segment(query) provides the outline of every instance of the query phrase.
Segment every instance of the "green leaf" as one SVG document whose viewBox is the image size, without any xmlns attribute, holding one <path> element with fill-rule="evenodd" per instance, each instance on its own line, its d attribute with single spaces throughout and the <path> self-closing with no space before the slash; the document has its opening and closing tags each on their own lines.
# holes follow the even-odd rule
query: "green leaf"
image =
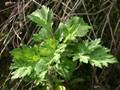
<svg viewBox="0 0 120 90">
<path fill-rule="evenodd" d="M 49 70 L 48 69 L 48 65 L 47 65 L 50 60 L 48 59 L 50 58 L 41 58 L 36 64 L 34 69 L 37 75 L 39 75 L 41 72 Z"/>
<path fill-rule="evenodd" d="M 102 68 L 102 66 L 106 66 L 107 68 L 108 64 L 118 63 L 117 62 L 117 60 L 112 56 L 114 55 L 109 54 L 109 50 L 108 49 L 104 47 L 100 47 L 100 48 L 95 49 L 95 51 L 90 54 L 91 59 L 91 63 L 90 61 L 91 65 L 96 66 Z"/>
<path fill-rule="evenodd" d="M 36 64 L 34 70 L 35 71 L 34 75 L 36 75 L 36 80 L 35 84 L 37 85 L 45 81 L 46 81 L 46 76 L 48 72 L 49 65 L 48 64 L 50 60 L 49 58 L 44 57 L 40 59 Z"/>
<path fill-rule="evenodd" d="M 40 26 L 42 26 L 42 28 L 39 32 L 38 34 L 34 34 L 33 39 L 33 40 L 38 41 L 39 41 L 50 38 L 53 36 L 52 33 L 52 27 L 53 23 L 52 18 L 53 18 L 53 14 L 52 10 L 51 10 L 45 6 L 42 6 L 42 8 L 35 11 L 30 15 L 28 15 L 28 18 L 39 25 Z"/>
<path fill-rule="evenodd" d="M 38 48 L 39 53 L 37 53 L 41 56 L 52 56 L 54 53 L 57 46 L 57 41 L 55 39 L 51 38 L 50 38 L 46 40 L 39 46 L 36 45 L 37 50 Z"/>
<path fill-rule="evenodd" d="M 23 56 L 22 50 L 19 48 L 17 48 L 15 49 L 10 52 L 14 59 L 17 60 L 21 60 L 22 58 L 22 54 Z"/>
<path fill-rule="evenodd" d="M 88 48 L 90 52 L 91 50 L 91 52 L 100 47 L 102 46 L 100 44 L 101 40 L 100 39 L 96 39 L 90 42 L 86 41 L 88 42 Z"/>
<path fill-rule="evenodd" d="M 59 40 L 60 43 L 68 34 L 69 33 L 65 24 L 61 22 L 60 22 L 57 32 L 55 33 L 56 35 L 55 36 L 57 40 Z"/>
<path fill-rule="evenodd" d="M 31 66 L 27 67 L 21 67 L 17 69 L 11 73 L 12 75 L 11 79 L 13 79 L 24 78 L 25 76 L 29 76 L 31 74 L 32 68 Z"/>
<path fill-rule="evenodd" d="M 117 62 L 117 61 L 114 57 L 114 56 L 110 54 L 110 51 L 106 48 L 102 46 L 101 47 L 100 40 L 101 39 L 94 39 L 96 40 L 89 41 L 87 40 L 78 44 L 78 51 L 74 54 L 73 61 L 79 60 L 80 62 L 87 63 L 89 62 L 92 66 L 95 66 L 101 68 L 104 66 L 106 66 L 107 68 L 108 64 L 112 64 Z"/>
<path fill-rule="evenodd" d="M 52 37 L 51 33 L 44 28 L 41 28 L 41 29 L 38 34 L 34 34 L 33 36 L 33 40 L 38 42 L 43 41 L 43 40 L 48 39 Z"/>
<path fill-rule="evenodd" d="M 48 10 L 50 9 L 45 6 L 41 6 L 43 7 L 40 9 L 38 9 L 35 11 L 30 15 L 28 15 L 28 18 L 39 25 L 39 26 L 43 26 L 42 27 L 47 29 L 48 30 L 52 28 L 52 24 L 53 24 L 52 20 L 53 16 L 53 12 L 50 10 Z"/>
<path fill-rule="evenodd" d="M 91 27 L 86 24 L 83 20 L 83 19 L 80 18 L 76 16 L 72 17 L 65 22 L 64 23 L 60 23 L 58 30 L 59 30 L 56 34 L 58 39 L 58 35 L 59 37 L 60 42 L 64 37 L 64 42 L 66 42 L 70 40 L 74 40 L 77 36 L 80 37 L 82 37 L 86 35 L 90 28 L 91 30 Z"/>
<path fill-rule="evenodd" d="M 36 53 L 38 52 L 37 48 L 25 46 L 21 47 L 23 48 L 17 48 L 11 51 L 11 55 L 13 56 L 14 60 L 19 61 L 23 60 L 22 61 L 34 62 L 38 60 L 39 60 L 40 56 L 37 54 Z"/>
<path fill-rule="evenodd" d="M 59 44 L 54 53 L 54 55 L 51 61 L 51 64 L 53 62 L 60 63 L 60 59 L 62 54 L 65 50 L 66 46 L 66 44 Z"/>
<path fill-rule="evenodd" d="M 66 79 L 70 79 L 68 78 L 70 77 L 72 73 L 75 68 L 75 63 L 74 63 L 70 60 L 64 59 L 64 57 L 62 61 L 61 59 L 61 62 L 58 64 L 56 64 L 56 70 L 59 74 L 61 76 Z"/>
<path fill-rule="evenodd" d="M 50 38 L 46 40 L 45 40 L 42 46 L 52 49 L 54 49 L 55 50 L 57 46 L 58 43 L 57 40 L 53 39 L 55 38 Z"/>
<path fill-rule="evenodd" d="M 79 59 L 79 61 L 84 63 L 88 64 L 90 57 L 86 55 L 83 55 L 79 53 L 80 54 L 76 54 L 73 58 L 73 61 L 75 61 Z"/>
</svg>

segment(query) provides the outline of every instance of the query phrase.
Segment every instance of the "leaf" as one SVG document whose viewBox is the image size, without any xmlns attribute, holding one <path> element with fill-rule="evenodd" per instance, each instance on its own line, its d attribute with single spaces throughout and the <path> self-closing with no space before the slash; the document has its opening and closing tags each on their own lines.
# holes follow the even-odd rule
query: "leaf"
<svg viewBox="0 0 120 90">
<path fill-rule="evenodd" d="M 38 48 L 39 53 L 37 53 L 41 56 L 51 56 L 49 57 L 53 56 L 54 53 L 57 46 L 57 41 L 55 39 L 51 38 L 50 38 L 46 40 L 39 46 L 36 46 L 37 50 Z"/>
<path fill-rule="evenodd" d="M 59 24 L 57 32 L 55 33 L 56 35 L 55 36 L 57 40 L 59 40 L 60 43 L 68 34 L 69 33 L 65 24 L 61 22 L 59 23 L 61 24 Z"/>
<path fill-rule="evenodd" d="M 101 47 L 100 42 L 101 42 L 100 39 L 96 39 L 88 43 L 88 48 L 90 52 L 91 50 L 91 52 L 95 50 L 97 48 Z"/>
<path fill-rule="evenodd" d="M 90 57 L 86 55 L 83 55 L 79 53 L 80 54 L 76 54 L 73 58 L 73 61 L 75 61 L 79 59 L 79 61 L 87 64 L 89 61 Z"/>
<path fill-rule="evenodd" d="M 51 33 L 44 28 L 41 28 L 41 29 L 38 34 L 34 34 L 33 36 L 33 40 L 38 42 L 43 41 L 43 40 L 48 39 L 52 37 Z"/>
<path fill-rule="evenodd" d="M 91 27 L 86 24 L 83 20 L 83 19 L 80 18 L 76 16 L 72 17 L 70 19 L 63 23 L 60 23 L 58 30 L 59 30 L 57 34 L 55 35 L 59 35 L 59 40 L 61 41 L 64 37 L 64 42 L 66 42 L 70 40 L 74 40 L 77 36 L 80 37 L 82 37 L 86 35 L 90 28 L 91 30 Z"/>
<path fill-rule="evenodd" d="M 50 60 L 47 58 L 41 58 L 36 64 L 34 69 L 37 75 L 38 75 L 44 71 L 47 71 L 48 69 L 48 65 L 47 64 Z"/>
<path fill-rule="evenodd" d="M 53 13 L 51 10 L 48 10 L 50 9 L 45 6 L 41 6 L 43 7 L 40 9 L 38 9 L 35 11 L 30 15 L 28 15 L 28 18 L 39 25 L 39 26 L 43 26 L 41 27 L 48 29 L 46 30 L 50 30 L 52 27 L 53 21 L 52 23 Z"/>
<path fill-rule="evenodd" d="M 61 62 L 57 64 L 56 65 L 56 70 L 59 74 L 61 76 L 66 79 L 70 79 L 69 78 L 75 68 L 75 63 L 74 63 L 70 60 L 64 59 L 64 57 L 62 61 L 61 59 Z"/>
<path fill-rule="evenodd" d="M 17 48 L 11 51 L 11 55 L 13 56 L 14 60 L 19 61 L 23 61 L 34 62 L 36 61 L 41 57 L 37 54 L 36 54 L 38 50 L 37 49 L 37 48 L 25 46 L 24 46 L 20 48 Z"/>
<path fill-rule="evenodd" d="M 66 45 L 67 44 L 59 44 L 57 48 L 54 53 L 54 55 L 51 61 L 52 62 L 60 63 L 61 54 L 65 51 Z"/>
<path fill-rule="evenodd" d="M 95 51 L 90 54 L 91 59 L 91 63 L 90 61 L 91 65 L 96 66 L 100 68 L 102 68 L 102 66 L 106 66 L 107 68 L 108 64 L 112 64 L 117 62 L 117 60 L 112 56 L 114 55 L 109 54 L 109 50 L 108 49 L 104 47 L 100 47 L 100 48 L 95 49 Z"/>
<path fill-rule="evenodd" d="M 15 49 L 10 52 L 13 57 L 15 60 L 19 60 L 22 59 L 21 55 L 22 57 L 21 49 L 19 48 L 17 48 Z"/>
<path fill-rule="evenodd" d="M 58 43 L 57 40 L 53 39 L 55 38 L 50 38 L 46 40 L 45 40 L 43 44 L 44 47 L 47 47 L 51 49 L 56 49 Z"/>
<path fill-rule="evenodd" d="M 73 61 L 79 60 L 80 62 L 87 63 L 89 62 L 92 66 L 95 66 L 101 68 L 104 66 L 106 66 L 107 68 L 108 64 L 112 64 L 117 62 L 117 60 L 112 56 L 114 55 L 111 55 L 109 50 L 106 48 L 100 45 L 100 39 L 96 39 L 89 42 L 88 40 L 87 40 L 79 44 L 78 45 L 78 51 L 74 54 Z"/>
<path fill-rule="evenodd" d="M 46 57 L 42 58 L 36 63 L 34 70 L 35 71 L 34 75 L 36 75 L 36 83 L 35 81 L 36 85 L 37 85 L 41 83 L 46 80 L 46 76 L 48 72 L 48 64 L 50 60 L 49 58 L 44 58 Z"/>
<path fill-rule="evenodd" d="M 30 15 L 28 15 L 28 18 L 39 25 L 40 26 L 42 26 L 42 29 L 40 30 L 38 34 L 34 34 L 33 39 L 33 40 L 38 41 L 39 41 L 50 38 L 51 36 L 52 38 L 52 27 L 53 23 L 52 18 L 53 18 L 53 14 L 52 10 L 51 10 L 45 6 L 41 6 L 43 7 L 40 9 L 38 9 L 35 11 Z"/>
<path fill-rule="evenodd" d="M 26 76 L 29 76 L 31 74 L 32 68 L 31 66 L 27 67 L 21 67 L 17 69 L 11 73 L 12 75 L 11 79 L 15 79 L 22 78 Z"/>
</svg>

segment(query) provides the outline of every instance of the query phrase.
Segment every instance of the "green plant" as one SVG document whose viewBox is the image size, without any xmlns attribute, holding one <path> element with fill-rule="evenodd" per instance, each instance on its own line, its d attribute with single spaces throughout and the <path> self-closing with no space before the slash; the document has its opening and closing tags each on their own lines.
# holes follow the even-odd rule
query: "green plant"
<svg viewBox="0 0 120 90">
<path fill-rule="evenodd" d="M 54 88 L 53 86 L 57 86 L 65 80 L 69 80 L 74 70 L 76 69 L 78 61 L 79 61 L 80 65 L 82 63 L 90 64 L 93 66 L 103 68 L 101 67 L 108 66 L 109 62 L 110 64 L 115 63 L 117 62 L 115 58 L 110 54 L 108 49 L 100 45 L 100 39 L 90 40 L 92 41 L 86 40 L 81 40 L 80 42 L 79 38 L 83 37 L 88 33 L 91 28 L 91 27 L 80 18 L 76 16 L 70 17 L 67 21 L 63 22 L 60 22 L 56 33 L 53 33 L 53 27 L 52 29 L 53 21 L 52 22 L 53 15 L 53 11 L 48 8 L 44 6 L 42 6 L 42 8 L 35 11 L 30 15 L 27 17 L 31 20 L 41 27 L 41 28 L 38 34 L 34 34 L 33 37 L 33 41 L 35 42 L 39 42 L 39 43 L 29 46 L 25 45 L 20 48 L 17 48 L 11 51 L 11 55 L 13 56 L 14 62 L 11 66 L 12 74 L 11 80 L 12 79 L 24 78 L 24 80 L 29 80 L 33 81 L 35 85 L 39 85 L 40 84 L 49 86 L 50 85 Z M 55 84 L 55 85 L 52 84 L 56 83 Z"/>
</svg>

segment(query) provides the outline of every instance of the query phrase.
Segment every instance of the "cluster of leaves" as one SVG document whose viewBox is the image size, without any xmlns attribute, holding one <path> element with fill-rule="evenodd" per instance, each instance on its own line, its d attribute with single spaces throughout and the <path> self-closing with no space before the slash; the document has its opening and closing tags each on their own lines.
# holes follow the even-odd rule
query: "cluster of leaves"
<svg viewBox="0 0 120 90">
<path fill-rule="evenodd" d="M 27 17 L 31 20 L 41 27 L 41 28 L 38 34 L 34 34 L 33 37 L 33 41 L 38 42 L 40 43 L 38 44 L 39 43 L 32 45 L 34 46 L 27 46 L 25 45 L 20 48 L 17 48 L 11 51 L 11 55 L 13 56 L 14 62 L 11 66 L 12 74 L 12 79 L 25 78 L 32 80 L 36 85 L 41 84 L 45 84 L 51 82 L 61 82 L 61 78 L 65 80 L 69 80 L 70 77 L 77 66 L 78 60 L 80 64 L 81 63 L 85 63 L 90 64 L 94 66 L 102 68 L 104 66 L 108 66 L 109 63 L 116 63 L 116 61 L 114 57 L 110 54 L 108 49 L 100 45 L 100 39 L 96 39 L 91 41 L 87 40 L 85 40 L 79 41 L 78 38 L 84 37 L 89 31 L 91 28 L 88 24 L 84 22 L 84 20 L 79 17 L 75 16 L 74 16 L 70 18 L 66 21 L 64 22 L 60 22 L 56 33 L 53 33 L 53 27 L 52 29 L 53 21 L 52 22 L 53 15 L 53 11 L 48 8 L 44 6 L 42 6 L 42 8 L 35 11 L 30 15 Z"/>
</svg>

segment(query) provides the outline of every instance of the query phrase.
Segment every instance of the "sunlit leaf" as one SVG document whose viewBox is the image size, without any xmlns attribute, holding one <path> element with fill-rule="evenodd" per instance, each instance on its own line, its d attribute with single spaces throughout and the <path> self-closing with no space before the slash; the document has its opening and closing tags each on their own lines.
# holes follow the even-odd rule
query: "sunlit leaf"
<svg viewBox="0 0 120 90">
<path fill-rule="evenodd" d="M 59 26 L 58 30 L 59 30 L 56 35 L 58 36 L 56 37 L 60 36 L 59 37 L 60 42 L 63 38 L 65 39 L 64 42 L 67 42 L 69 40 L 74 40 L 78 35 L 78 37 L 82 37 L 86 35 L 90 28 L 91 30 L 91 27 L 84 22 L 83 19 L 80 18 L 76 16 L 74 17 L 72 17 L 65 22 L 64 23 L 60 23 Z"/>
<path fill-rule="evenodd" d="M 101 68 L 104 66 L 106 66 L 107 68 L 108 64 L 118 63 L 117 62 L 113 55 L 111 55 L 109 50 L 106 48 L 102 46 L 101 47 L 100 40 L 101 39 L 94 39 L 96 40 L 88 41 L 88 40 L 83 42 L 79 44 L 78 45 L 78 50 L 75 54 L 73 58 L 73 61 L 78 60 L 81 62 L 85 63 L 89 63 L 88 62 L 93 66 L 95 66 Z"/>
<path fill-rule="evenodd" d="M 35 11 L 30 15 L 28 17 L 29 19 L 38 24 L 38 25 L 43 27 L 47 29 L 51 29 L 53 23 L 52 20 L 53 16 L 53 12 L 48 8 L 44 6 L 42 6 L 42 8 Z"/>
<path fill-rule="evenodd" d="M 31 74 L 32 68 L 31 66 L 27 67 L 21 67 L 13 72 L 12 71 L 12 75 L 11 79 L 24 78 L 25 76 L 29 76 Z"/>
</svg>

